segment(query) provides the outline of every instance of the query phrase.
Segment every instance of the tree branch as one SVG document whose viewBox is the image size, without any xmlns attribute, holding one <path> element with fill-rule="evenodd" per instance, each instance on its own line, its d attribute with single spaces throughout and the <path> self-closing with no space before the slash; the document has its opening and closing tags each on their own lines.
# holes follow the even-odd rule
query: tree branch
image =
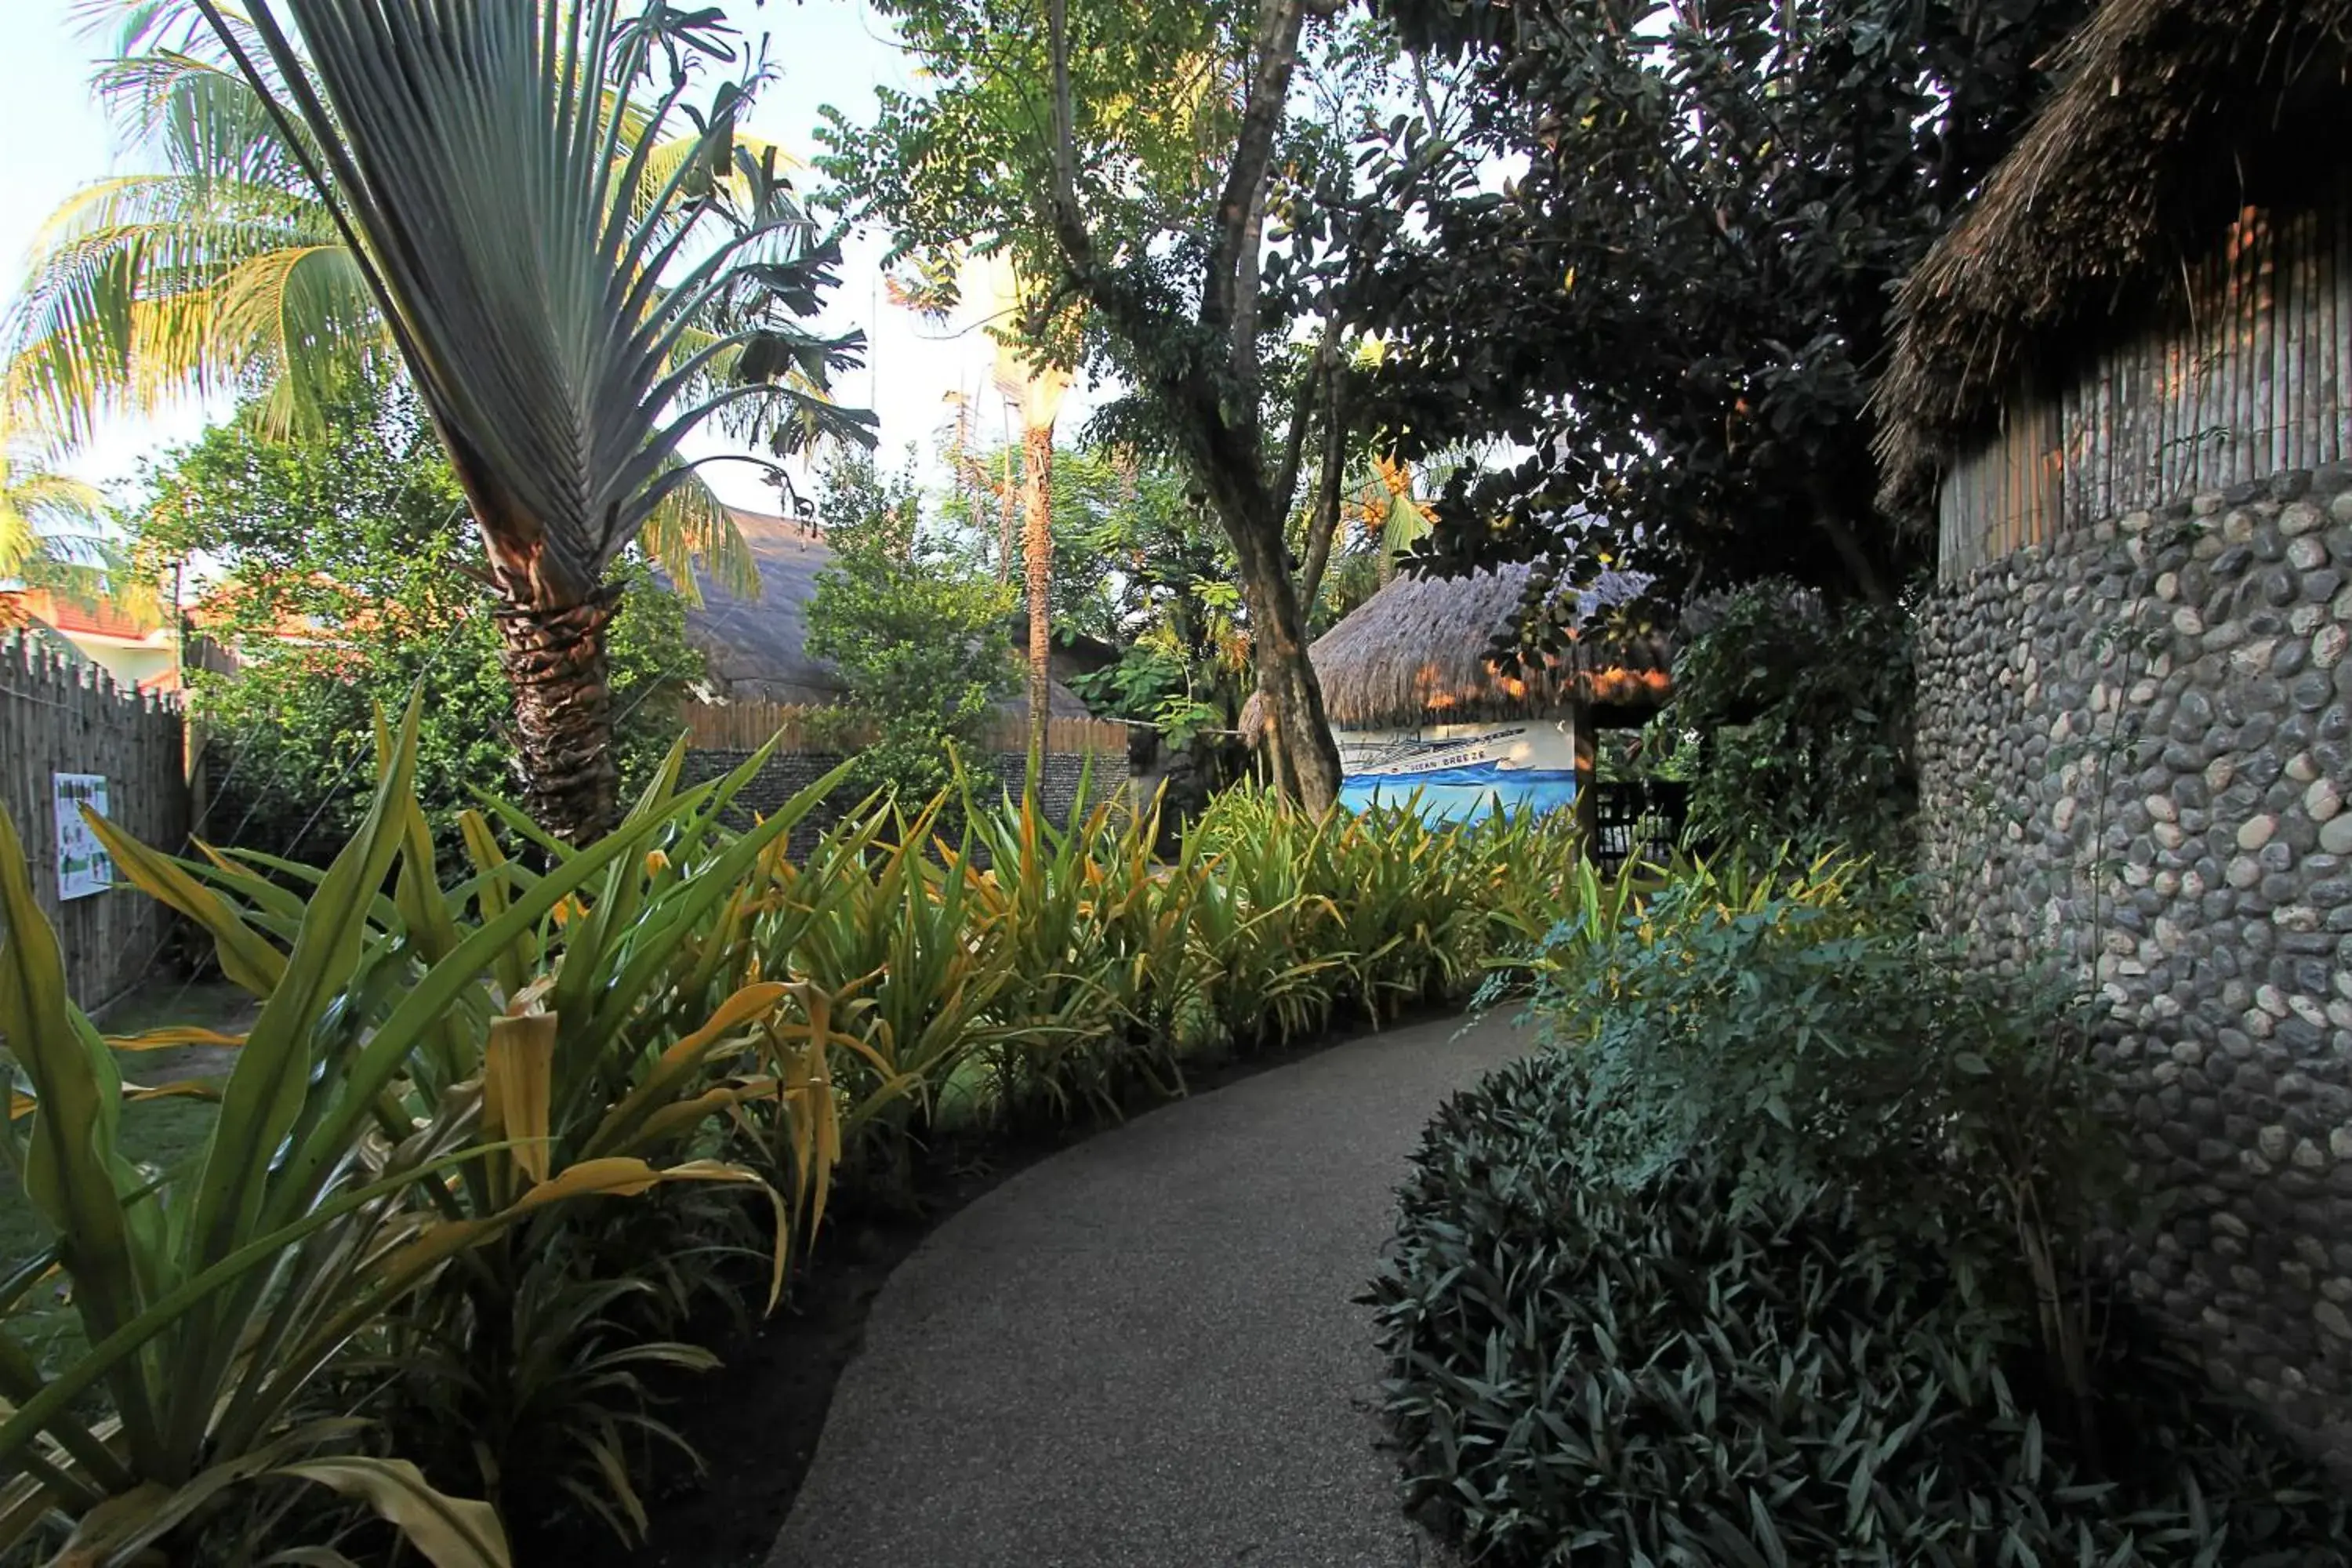
<svg viewBox="0 0 2352 1568">
<path fill-rule="evenodd" d="M 1324 446 L 1313 511 L 1310 515 L 1307 554 L 1301 578 L 1299 599 L 1302 618 L 1311 617 L 1336 536 L 1348 446 L 1341 374 L 1336 362 L 1328 366 Z"/>
<path fill-rule="evenodd" d="M 1317 392 L 1332 372 L 1338 329 L 1337 317 L 1328 317 L 1325 331 L 1305 374 L 1296 401 L 1273 493 L 1277 505 L 1286 512 L 1295 494 L 1302 460 L 1305 435 Z"/>
<path fill-rule="evenodd" d="M 1249 268 L 1247 302 L 1236 299 L 1244 280 L 1239 258 L 1251 232 L 1251 221 L 1268 172 L 1275 138 L 1280 128 L 1304 17 L 1301 0 L 1261 0 L 1253 68 L 1234 155 L 1216 209 L 1215 228 L 1206 265 L 1201 315 L 1202 325 L 1213 329 L 1230 326 L 1241 313 L 1255 319 L 1255 268 Z M 1051 0 L 1056 13 L 1067 0 Z"/>
<path fill-rule="evenodd" d="M 1076 156 L 1067 32 L 1067 0 L 1048 0 L 1048 19 L 1052 79 L 1051 111 L 1053 189 L 1050 202 L 1053 230 L 1072 270 L 1085 284 L 1095 266 L 1095 247 L 1078 204 L 1076 189 Z"/>
</svg>

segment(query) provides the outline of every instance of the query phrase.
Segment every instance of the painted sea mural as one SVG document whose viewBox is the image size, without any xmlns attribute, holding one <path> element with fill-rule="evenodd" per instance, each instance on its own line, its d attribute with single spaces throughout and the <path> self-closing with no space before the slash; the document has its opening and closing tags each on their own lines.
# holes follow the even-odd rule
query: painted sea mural
<svg viewBox="0 0 2352 1568">
<path fill-rule="evenodd" d="M 1419 731 L 1339 731 L 1335 736 L 1342 756 L 1341 804 L 1358 811 L 1381 803 L 1402 805 L 1418 796 L 1422 814 L 1435 821 L 1466 820 L 1525 808 L 1546 814 L 1572 805 L 1576 788 L 1573 737 L 1567 721 L 1539 722 L 1432 726 Z"/>
</svg>

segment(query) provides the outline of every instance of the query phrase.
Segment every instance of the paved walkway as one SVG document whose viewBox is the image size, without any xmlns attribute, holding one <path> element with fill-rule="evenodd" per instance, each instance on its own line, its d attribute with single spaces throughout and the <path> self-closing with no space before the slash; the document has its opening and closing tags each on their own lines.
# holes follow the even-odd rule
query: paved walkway
<svg viewBox="0 0 2352 1568">
<path fill-rule="evenodd" d="M 843 1374 L 821 1444 L 769 1568 L 1423 1568 L 1434 1552 L 1402 1517 L 1373 1407 L 1380 1369 L 1366 1309 L 1354 1304 L 1391 1228 L 1392 1193 L 1423 1127 L 1444 1096 L 1523 1048 L 1523 1037 L 1494 1020 L 1466 1033 L 1448 1021 L 1370 1036 L 1144 1116 L 1023 1172 L 949 1221 L 896 1271 L 873 1308 L 863 1352 Z"/>
</svg>

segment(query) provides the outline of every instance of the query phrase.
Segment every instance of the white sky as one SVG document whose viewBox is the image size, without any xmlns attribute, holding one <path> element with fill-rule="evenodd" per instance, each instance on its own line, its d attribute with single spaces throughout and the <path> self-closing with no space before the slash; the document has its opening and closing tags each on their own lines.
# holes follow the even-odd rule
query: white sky
<svg viewBox="0 0 2352 1568">
<path fill-rule="evenodd" d="M 75 0 L 0 0 L 0 144 L 12 150 L 0 163 L 0 266 L 6 298 L 13 299 L 23 279 L 25 258 L 43 220 L 75 189 L 95 179 L 147 167 L 136 150 L 119 147 L 87 84 L 100 46 L 71 25 Z M 869 338 L 868 366 L 836 387 L 843 402 L 875 408 L 881 417 L 882 459 L 894 465 L 908 441 L 916 443 L 928 464 L 950 419 L 945 396 L 957 389 L 979 398 L 988 388 L 993 344 L 979 331 L 947 335 L 887 303 L 879 283 L 880 237 L 865 236 L 847 246 L 842 283 L 822 324 L 829 331 L 862 325 Z M 833 102 L 857 122 L 869 120 L 875 86 L 913 87 L 911 65 L 863 0 L 727 0 L 728 12 L 747 34 L 767 33 L 778 78 L 763 94 L 749 128 L 798 154 L 813 155 L 819 107 Z M 140 459 L 192 437 L 225 408 L 177 408 L 152 420 L 117 420 L 65 466 L 83 478 L 127 493 Z M 776 495 L 748 465 L 715 464 L 704 470 L 719 495 L 732 503 L 772 511 Z M 990 395 L 982 436 L 997 435 L 997 398 Z M 1085 416 L 1084 397 L 1074 397 L 1065 413 L 1066 429 Z"/>
</svg>

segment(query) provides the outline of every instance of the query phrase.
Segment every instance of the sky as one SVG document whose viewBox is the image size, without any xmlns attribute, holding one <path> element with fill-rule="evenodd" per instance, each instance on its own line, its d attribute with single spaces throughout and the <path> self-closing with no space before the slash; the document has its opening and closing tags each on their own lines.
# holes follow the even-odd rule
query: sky
<svg viewBox="0 0 2352 1568">
<path fill-rule="evenodd" d="M 75 27 L 74 14 L 87 0 L 0 0 L 0 144 L 12 150 L 0 164 L 0 289 L 13 301 L 24 277 L 26 258 L 45 218 L 72 192 L 91 181 L 147 167 L 137 149 L 121 147 L 87 84 L 104 43 Z M 874 408 L 881 419 L 882 458 L 893 465 L 908 443 L 916 443 L 928 471 L 938 473 L 933 455 L 952 416 L 945 398 L 957 389 L 978 398 L 988 387 L 993 344 L 979 330 L 933 327 L 888 303 L 880 285 L 881 236 L 857 236 L 845 247 L 843 282 L 820 325 L 830 331 L 862 326 L 870 339 L 867 366 L 836 384 L 842 402 Z M 870 119 L 876 86 L 916 86 L 912 65 L 864 0 L 726 0 L 730 16 L 747 35 L 767 34 L 777 77 L 763 91 L 749 129 L 797 154 L 814 154 L 820 106 L 835 103 L 857 122 Z M 134 492 L 139 462 L 194 436 L 226 408 L 184 405 L 151 419 L 117 419 L 61 466 L 126 498 Z M 775 510 L 777 491 L 748 465 L 719 463 L 704 469 L 714 489 L 732 505 Z M 996 437 L 998 399 L 986 398 L 982 437 Z M 1083 398 L 1074 398 L 1065 416 L 1083 416 Z"/>
</svg>

